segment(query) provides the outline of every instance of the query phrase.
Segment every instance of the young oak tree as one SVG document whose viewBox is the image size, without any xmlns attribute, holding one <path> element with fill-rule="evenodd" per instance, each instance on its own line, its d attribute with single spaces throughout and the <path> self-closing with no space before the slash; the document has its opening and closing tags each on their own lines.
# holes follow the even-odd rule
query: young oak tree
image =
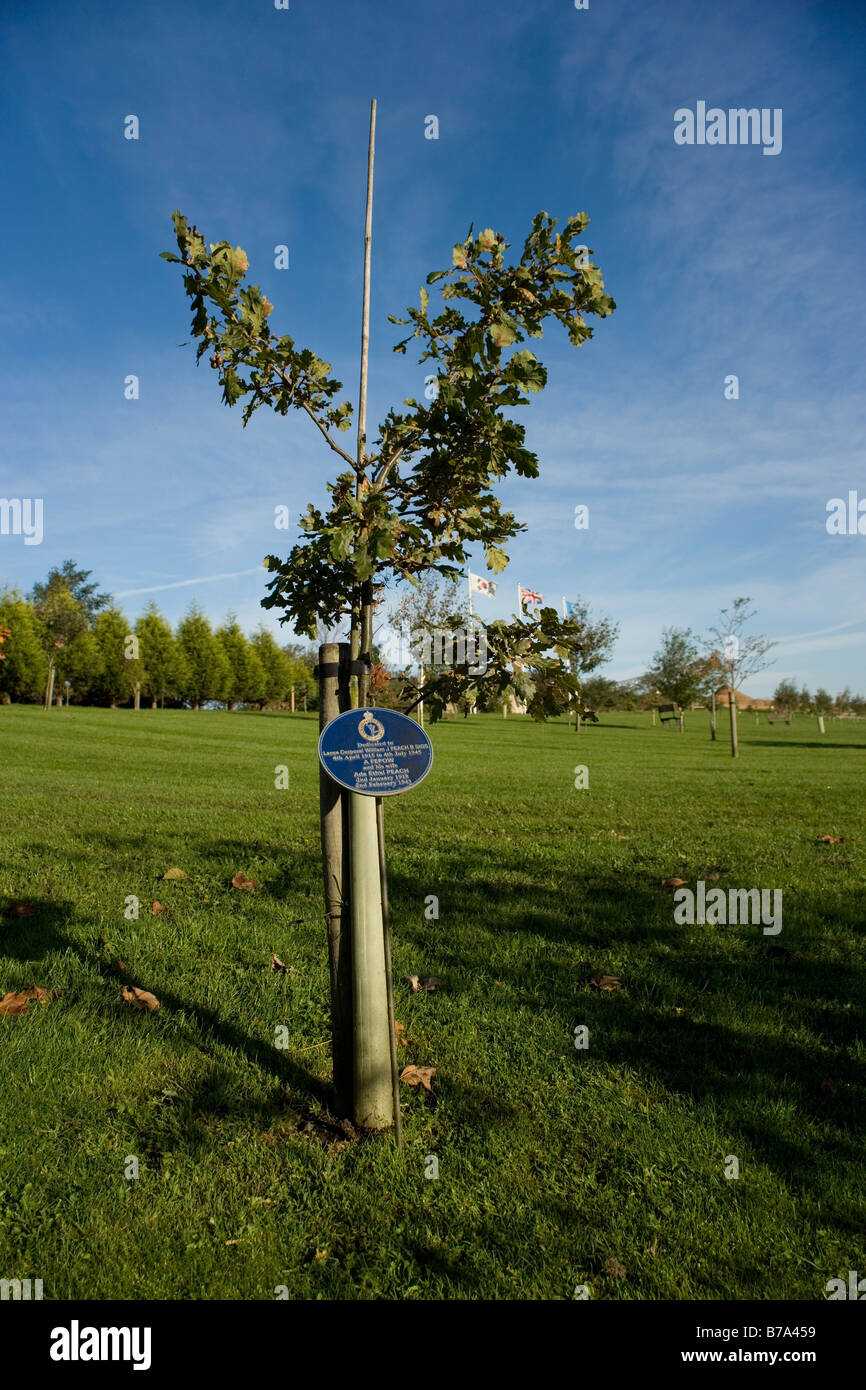
<svg viewBox="0 0 866 1390">
<path fill-rule="evenodd" d="M 438 286 L 438 312 L 433 312 L 427 286 L 406 319 L 390 318 L 412 330 L 394 349 L 404 354 L 411 339 L 418 339 L 420 363 L 432 362 L 437 390 L 428 407 L 412 397 L 388 413 L 369 449 L 366 422 L 373 158 L 376 102 L 372 103 L 369 147 L 360 389 L 356 452 L 341 447 L 334 434 L 351 428 L 352 405 L 335 401 L 342 385 L 330 376 L 330 364 L 269 327 L 273 307 L 257 285 L 242 286 L 249 263 L 243 250 L 225 241 L 209 244 L 179 211 L 172 215 L 179 253 L 163 252 L 164 259 L 181 265 L 192 308 L 192 334 L 218 374 L 226 406 L 244 400 L 243 423 L 263 404 L 282 414 L 302 409 L 346 466 L 328 486 L 331 501 L 324 509 L 311 503 L 301 521 L 302 538 L 285 559 L 265 557 L 271 578 L 263 607 L 283 609 L 281 619 L 306 636 L 349 621 L 353 705 L 363 707 L 370 700 L 374 611 L 390 581 L 416 582 L 427 572 L 455 579 L 468 563 L 470 546 L 482 545 L 489 569 L 500 572 L 509 561 L 504 546 L 524 528 L 502 505 L 494 489 L 508 475 L 537 476 L 537 458 L 525 445 L 525 429 L 508 415 L 546 385 L 546 370 L 523 342 L 541 337 L 545 319 L 559 320 L 576 347 L 593 334 L 586 316 L 606 317 L 615 308 L 587 248 L 575 244 L 589 221 L 586 213 L 569 218 L 560 233 L 547 213 L 537 213 L 518 262 L 507 263 L 505 237 L 489 228 L 453 246 L 451 267 L 431 272 L 425 283 Z M 544 608 L 535 620 L 490 624 L 485 686 L 516 693 L 538 719 L 578 702 L 579 684 L 565 659 L 579 648 L 575 624 L 561 622 L 554 608 Z M 355 1022 L 355 1123 L 367 1128 L 399 1123 L 399 1105 L 386 1100 L 383 1085 L 389 1031 L 393 1086 L 398 1088 L 393 1041 L 393 1003 L 383 1010 L 380 982 L 372 980 L 373 938 L 386 921 L 359 866 L 370 862 L 353 851 L 349 861 L 361 896 L 352 895 L 353 923 L 366 943 L 352 962 L 352 996 L 359 1005 Z M 323 852 L 331 965 L 334 1078 L 338 1107 L 351 1088 L 346 1022 L 347 981 L 342 946 L 341 856 L 326 846 L 327 835 L 337 835 L 340 807 L 322 790 Z M 436 671 L 420 692 L 436 718 L 449 700 L 475 697 L 479 685 L 467 662 L 464 670 Z M 371 822 L 364 797 L 349 801 L 351 836 L 369 855 Z M 379 824 L 380 867 L 384 851 Z"/>
<path fill-rule="evenodd" d="M 330 376 L 330 364 L 286 334 L 276 335 L 268 323 L 273 307 L 257 285 L 243 285 L 249 262 L 243 250 L 225 241 L 209 244 L 179 211 L 172 215 L 179 253 L 162 252 L 165 260 L 182 265 L 185 290 L 192 303 L 192 336 L 198 340 L 197 361 L 207 354 L 228 407 L 244 400 L 243 424 L 264 404 L 283 416 L 291 409 L 304 411 L 346 467 L 329 486 L 329 506 L 310 505 L 300 522 L 304 535 L 284 560 L 269 555 L 264 562 L 273 577 L 262 606 L 284 610 L 280 620 L 313 637 L 318 623 L 331 627 L 349 619 L 352 653 L 367 669 L 358 679 L 357 701 L 362 707 L 368 698 L 374 605 L 386 584 L 396 579 L 413 583 L 430 571 L 456 579 L 468 563 L 470 545 L 481 544 L 489 569 L 499 573 L 509 561 L 504 546 L 525 528 L 501 503 L 494 489 L 511 471 L 528 478 L 538 476 L 538 459 L 525 445 L 525 428 L 508 414 L 546 386 L 547 372 L 524 341 L 541 337 L 546 319 L 559 322 L 576 348 L 593 335 L 588 317 L 607 317 L 615 308 L 589 250 L 577 244 L 590 219 L 584 212 L 569 218 L 561 230 L 546 212 L 537 213 L 518 260 L 508 263 L 505 237 L 489 228 L 454 245 L 451 267 L 427 275 L 427 285 L 437 285 L 441 303 L 435 315 L 426 286 L 406 319 L 388 318 L 413 330 L 393 350 L 403 353 L 414 338 L 420 347 L 419 361 L 434 366 L 438 393 L 426 406 L 412 397 L 386 415 L 371 449 L 362 426 L 354 454 L 343 448 L 334 436 L 352 425 L 352 404 L 335 402 L 342 385 Z M 579 682 L 565 660 L 576 647 L 576 626 L 548 607 L 535 618 L 489 625 L 486 688 L 505 696 L 511 689 L 537 719 L 578 704 Z M 476 695 L 477 680 L 466 670 L 432 674 L 423 692 L 435 720 L 448 700 Z"/>
</svg>

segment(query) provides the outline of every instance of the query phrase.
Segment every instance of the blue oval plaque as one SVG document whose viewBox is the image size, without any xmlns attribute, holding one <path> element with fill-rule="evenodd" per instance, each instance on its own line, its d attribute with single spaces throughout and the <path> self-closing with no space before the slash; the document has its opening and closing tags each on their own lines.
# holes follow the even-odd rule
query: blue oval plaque
<svg viewBox="0 0 866 1390">
<path fill-rule="evenodd" d="M 432 744 L 427 734 L 414 720 L 396 711 L 385 709 L 364 710 L 357 709 L 343 713 L 331 721 L 321 733 L 318 748 L 320 763 L 335 782 L 351 791 L 370 796 L 388 796 L 408 791 L 420 783 L 430 770 L 433 758 Z"/>
</svg>

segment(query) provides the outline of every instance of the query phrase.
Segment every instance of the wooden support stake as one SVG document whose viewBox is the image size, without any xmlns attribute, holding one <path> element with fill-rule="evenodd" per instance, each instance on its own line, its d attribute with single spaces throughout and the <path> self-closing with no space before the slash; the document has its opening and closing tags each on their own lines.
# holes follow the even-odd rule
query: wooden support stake
<svg viewBox="0 0 866 1390">
<path fill-rule="evenodd" d="M 379 852 L 380 886 L 382 909 L 386 975 L 391 1044 L 392 1094 L 394 1113 L 395 1134 L 398 1150 L 403 1148 L 401 1113 L 400 1108 L 399 1071 L 394 1001 L 389 899 L 388 891 L 384 831 L 383 799 L 379 796 L 376 800 L 377 833 Z"/>
<path fill-rule="evenodd" d="M 389 1015 L 375 797 L 349 792 L 352 955 L 354 1121 L 359 1128 L 382 1129 L 389 1127 L 393 1120 L 392 1042 L 393 1028 Z"/>
<path fill-rule="evenodd" d="M 334 1101 L 336 1112 L 344 1118 L 351 1118 L 353 1111 L 351 940 L 349 910 L 348 797 L 320 766 L 320 814 L 325 908 L 328 930 Z M 320 670 L 339 665 L 340 675 L 319 675 L 319 723 L 320 731 L 348 706 L 348 644 L 325 643 L 319 647 Z"/>
<path fill-rule="evenodd" d="M 731 749 L 733 757 L 738 757 L 738 744 L 737 711 L 735 697 L 732 689 L 729 693 L 729 709 L 731 729 Z"/>
</svg>

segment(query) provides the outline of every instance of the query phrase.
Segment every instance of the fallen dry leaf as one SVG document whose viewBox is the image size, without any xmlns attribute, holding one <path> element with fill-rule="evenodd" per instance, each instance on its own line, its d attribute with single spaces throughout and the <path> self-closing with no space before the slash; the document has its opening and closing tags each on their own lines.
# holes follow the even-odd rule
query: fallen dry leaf
<svg viewBox="0 0 866 1390">
<path fill-rule="evenodd" d="M 441 978 L 437 977 L 420 977 L 416 975 L 412 975 L 404 977 L 410 985 L 413 992 L 425 991 L 428 992 L 434 992 L 441 986 L 442 982 Z"/>
<path fill-rule="evenodd" d="M 5 995 L 0 1002 L 0 1013 L 12 1015 L 18 1015 L 26 1013 L 27 1009 L 27 998 L 25 994 L 10 992 Z"/>
<path fill-rule="evenodd" d="M 621 982 L 619 978 L 600 972 L 590 978 L 589 983 L 594 988 L 604 991 L 613 991 L 617 989 Z"/>
<path fill-rule="evenodd" d="M 239 871 L 232 877 L 232 887 L 239 890 L 243 890 L 247 891 L 259 886 L 259 881 L 248 877 L 243 871 Z"/>
<path fill-rule="evenodd" d="M 9 918 L 18 918 L 35 916 L 38 910 L 35 904 L 28 902 L 11 902 L 4 910 L 4 915 Z"/>
<path fill-rule="evenodd" d="M 274 954 L 272 954 L 271 963 L 271 969 L 272 973 L 289 973 L 293 971 L 293 967 L 288 967 Z"/>
<path fill-rule="evenodd" d="M 819 837 L 819 842 L 829 844 L 837 844 L 845 842 L 850 842 L 851 837 L 845 836 L 834 836 L 826 834 Z"/>
<path fill-rule="evenodd" d="M 618 840 L 628 840 L 632 837 L 626 835 L 620 834 L 612 830 L 611 829 L 610 833 L 612 837 Z"/>
<path fill-rule="evenodd" d="M 113 959 L 105 969 L 105 973 L 111 975 L 118 975 L 126 972 L 126 963 L 119 959 Z"/>
<path fill-rule="evenodd" d="M 415 1040 L 409 1039 L 406 1034 L 406 1028 L 404 1024 L 398 1020 L 395 1020 L 395 1033 L 396 1041 L 398 1046 L 412 1047 L 416 1045 Z"/>
<path fill-rule="evenodd" d="M 176 867 L 172 867 L 163 874 L 163 881 L 176 881 L 187 880 L 189 876 L 186 872 L 181 869 Z"/>
<path fill-rule="evenodd" d="M 51 990 L 36 986 L 32 986 L 25 989 L 22 993 L 25 998 L 38 1000 L 41 1004 L 60 997 L 61 991 L 57 990 Z"/>
<path fill-rule="evenodd" d="M 767 949 L 769 955 L 778 958 L 786 960 L 800 960 L 804 959 L 803 953 L 798 951 L 792 951 L 785 947 L 777 945 L 770 945 Z"/>
<path fill-rule="evenodd" d="M 155 900 L 152 905 L 152 916 L 161 915 L 165 910 L 162 904 Z"/>
<path fill-rule="evenodd" d="M 159 1009 L 161 1003 L 153 994 L 135 987 L 128 987 L 124 986 L 122 992 L 124 1001 L 137 1010 L 146 1011 L 153 1011 Z"/>
<path fill-rule="evenodd" d="M 666 887 L 677 887 L 685 885 L 686 881 L 678 877 L 670 877 L 661 881 L 661 886 Z"/>
<path fill-rule="evenodd" d="M 703 877 L 704 877 L 705 881 L 718 881 L 720 876 L 718 872 L 706 872 Z"/>
<path fill-rule="evenodd" d="M 28 1001 L 36 1001 L 43 1004 L 60 997 L 60 991 L 47 989 L 37 986 L 31 986 L 21 991 L 15 992 L 8 992 L 0 1001 L 0 1013 L 5 1013 L 11 1015 L 20 1015 L 27 1012 Z"/>
<path fill-rule="evenodd" d="M 437 1067 L 410 1065 L 404 1068 L 399 1077 L 400 1081 L 412 1086 L 420 1086 L 432 1094 L 431 1082 L 437 1071 Z"/>
<path fill-rule="evenodd" d="M 229 1239 L 224 1242 L 226 1246 L 232 1246 L 236 1245 L 241 1242 L 237 1239 Z"/>
<path fill-rule="evenodd" d="M 603 1272 L 610 1277 L 619 1278 L 624 1278 L 628 1275 L 625 1267 L 616 1257 L 610 1256 L 604 1261 L 603 1268 Z"/>
</svg>

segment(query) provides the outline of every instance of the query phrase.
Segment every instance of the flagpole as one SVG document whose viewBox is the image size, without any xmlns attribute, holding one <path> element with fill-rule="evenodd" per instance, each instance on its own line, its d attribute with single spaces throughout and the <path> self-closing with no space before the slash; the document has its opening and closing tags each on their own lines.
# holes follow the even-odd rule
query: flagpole
<svg viewBox="0 0 866 1390">
<path fill-rule="evenodd" d="M 468 603 L 470 608 L 468 610 L 470 619 L 474 616 L 472 608 L 472 598 L 471 573 L 467 566 Z"/>
<path fill-rule="evenodd" d="M 566 618 L 566 599 L 564 595 L 562 597 L 562 616 L 564 622 Z"/>
</svg>

